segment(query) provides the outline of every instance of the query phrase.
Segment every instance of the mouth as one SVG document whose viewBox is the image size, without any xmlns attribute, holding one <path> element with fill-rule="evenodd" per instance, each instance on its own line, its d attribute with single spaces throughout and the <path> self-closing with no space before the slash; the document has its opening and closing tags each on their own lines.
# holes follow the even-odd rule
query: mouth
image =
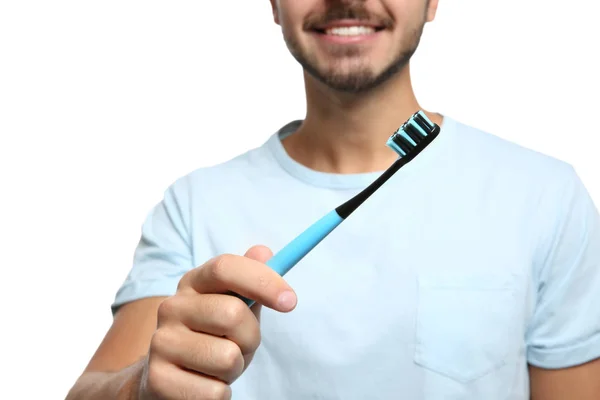
<svg viewBox="0 0 600 400">
<path fill-rule="evenodd" d="M 379 32 L 385 29 L 386 26 L 356 21 L 336 21 L 336 22 L 325 25 L 315 27 L 311 30 L 317 34 L 334 37 L 348 38 L 365 36 L 369 36 Z"/>
</svg>

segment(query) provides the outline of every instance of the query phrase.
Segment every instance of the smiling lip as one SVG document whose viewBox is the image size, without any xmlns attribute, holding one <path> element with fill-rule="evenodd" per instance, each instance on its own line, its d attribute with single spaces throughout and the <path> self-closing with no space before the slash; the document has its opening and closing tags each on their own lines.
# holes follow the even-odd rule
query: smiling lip
<svg viewBox="0 0 600 400">
<path fill-rule="evenodd" d="M 366 42 L 375 39 L 384 28 L 380 25 L 369 22 L 365 22 L 354 20 L 340 20 L 319 26 L 311 31 L 321 40 L 332 43 L 345 44 L 353 44 Z"/>
</svg>

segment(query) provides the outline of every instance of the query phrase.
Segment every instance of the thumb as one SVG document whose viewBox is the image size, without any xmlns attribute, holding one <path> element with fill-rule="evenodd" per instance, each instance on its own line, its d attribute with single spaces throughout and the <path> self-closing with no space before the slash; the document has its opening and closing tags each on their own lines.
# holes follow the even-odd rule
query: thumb
<svg viewBox="0 0 600 400">
<path fill-rule="evenodd" d="M 266 263 L 273 255 L 272 251 L 268 247 L 261 245 L 256 245 L 247 250 L 244 256 L 259 262 Z"/>
<path fill-rule="evenodd" d="M 266 263 L 273 255 L 272 251 L 268 247 L 261 245 L 257 245 L 248 249 L 244 255 L 245 257 L 264 263 Z M 260 317 L 262 306 L 260 303 L 256 302 L 251 308 L 252 311 L 259 322 L 260 322 Z"/>
</svg>

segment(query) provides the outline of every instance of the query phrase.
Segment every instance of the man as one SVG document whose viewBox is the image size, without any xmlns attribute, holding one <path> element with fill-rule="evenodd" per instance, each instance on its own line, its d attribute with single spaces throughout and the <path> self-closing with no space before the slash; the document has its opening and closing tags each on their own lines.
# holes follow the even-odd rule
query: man
<svg viewBox="0 0 600 400">
<path fill-rule="evenodd" d="M 176 181 L 146 219 L 132 270 L 113 303 L 114 323 L 68 399 L 357 399 L 598 400 L 600 396 L 600 217 L 584 186 L 570 165 L 511 143 L 431 111 L 426 114 L 442 128 L 440 135 L 282 279 L 263 263 L 314 221 L 364 188 L 397 158 L 384 144 L 389 135 L 420 107 L 411 87 L 409 60 L 417 47 L 424 25 L 434 19 L 438 0 L 271 0 L 273 13 L 291 53 L 305 70 L 307 117 L 284 126 L 263 145 L 218 166 L 199 169 Z M 258 301 L 250 310 L 233 292 Z"/>
</svg>

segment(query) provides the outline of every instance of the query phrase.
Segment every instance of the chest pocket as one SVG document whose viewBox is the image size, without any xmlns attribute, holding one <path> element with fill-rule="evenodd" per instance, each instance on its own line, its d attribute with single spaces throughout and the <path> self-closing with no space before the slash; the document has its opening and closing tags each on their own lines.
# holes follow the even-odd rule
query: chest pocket
<svg viewBox="0 0 600 400">
<path fill-rule="evenodd" d="M 418 304 L 416 334 L 416 343 L 414 359 L 417 364 L 426 369 L 461 383 L 469 383 L 492 373 L 506 364 L 509 357 L 521 345 L 516 338 L 521 330 L 516 293 L 517 284 L 516 276 L 505 274 L 468 273 L 460 272 L 457 274 L 437 275 L 420 275 L 418 285 Z"/>
</svg>

